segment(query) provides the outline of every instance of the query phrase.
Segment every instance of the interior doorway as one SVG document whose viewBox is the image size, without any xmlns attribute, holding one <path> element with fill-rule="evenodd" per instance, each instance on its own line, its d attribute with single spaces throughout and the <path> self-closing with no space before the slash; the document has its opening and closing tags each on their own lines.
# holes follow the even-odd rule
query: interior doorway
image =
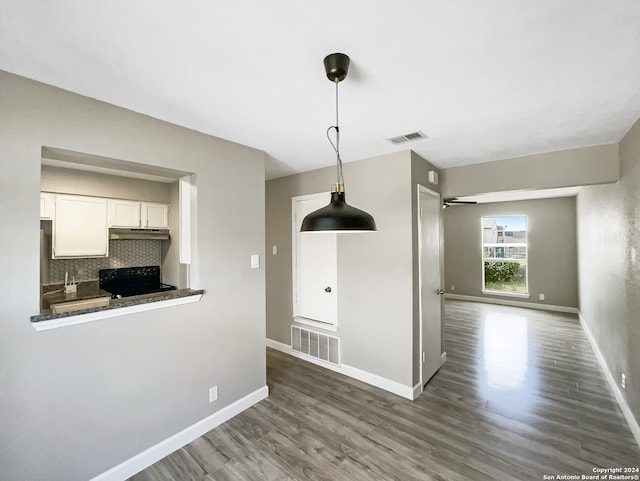
<svg viewBox="0 0 640 481">
<path fill-rule="evenodd" d="M 336 331 L 337 325 L 337 298 L 338 294 L 337 277 L 337 237 L 335 233 L 310 232 L 301 233 L 300 229 L 302 221 L 306 215 L 328 204 L 330 196 L 327 192 L 296 197 L 292 197 L 292 250 L 293 282 L 293 313 L 294 321 Z"/>
<path fill-rule="evenodd" d="M 440 194 L 418 184 L 419 266 L 420 297 L 421 347 L 421 386 L 425 385 L 442 365 L 444 358 L 442 351 L 442 322 L 444 295 L 444 288 L 441 216 L 442 212 Z"/>
</svg>

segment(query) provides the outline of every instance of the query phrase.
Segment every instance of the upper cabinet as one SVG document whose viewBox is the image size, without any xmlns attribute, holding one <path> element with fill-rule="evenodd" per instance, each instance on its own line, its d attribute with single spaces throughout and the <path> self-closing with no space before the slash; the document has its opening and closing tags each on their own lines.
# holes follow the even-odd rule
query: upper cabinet
<svg viewBox="0 0 640 481">
<path fill-rule="evenodd" d="M 169 206 L 166 204 L 141 202 L 123 200 L 109 199 L 109 227 L 132 228 L 169 228 Z"/>
<path fill-rule="evenodd" d="M 76 195 L 58 194 L 41 192 L 40 219 L 53 220 L 52 258 L 108 257 L 109 227 L 126 228 L 142 228 L 157 229 L 169 227 L 169 205 L 165 204 L 102 198 Z"/>
<path fill-rule="evenodd" d="M 55 198 L 54 194 L 49 193 L 45 192 L 41 192 L 40 197 L 40 220 L 52 220 L 53 218 L 55 206 L 54 200 Z"/>
<path fill-rule="evenodd" d="M 141 205 L 142 214 L 141 219 L 141 227 L 146 228 L 169 228 L 169 205 L 165 204 L 143 202 Z"/>
<path fill-rule="evenodd" d="M 141 226 L 141 202 L 113 199 L 108 200 L 109 211 L 110 227 L 136 228 Z"/>
<path fill-rule="evenodd" d="M 72 195 L 55 195 L 55 214 L 53 220 L 53 258 L 96 257 L 107 257 L 108 251 L 107 199 Z"/>
</svg>

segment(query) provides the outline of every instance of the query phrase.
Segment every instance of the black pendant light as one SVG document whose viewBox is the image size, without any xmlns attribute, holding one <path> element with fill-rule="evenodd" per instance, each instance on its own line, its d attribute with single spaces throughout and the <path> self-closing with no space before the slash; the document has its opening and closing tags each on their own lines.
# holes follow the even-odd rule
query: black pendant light
<svg viewBox="0 0 640 481">
<path fill-rule="evenodd" d="M 339 151 L 340 133 L 338 123 L 338 85 L 347 75 L 350 60 L 347 55 L 340 53 L 334 53 L 327 56 L 323 61 L 328 79 L 336 84 L 336 125 L 327 128 L 327 136 L 336 153 L 337 161 L 337 182 L 332 188 L 330 204 L 307 215 L 302 221 L 301 232 L 334 232 L 338 233 L 359 232 L 369 232 L 377 230 L 375 222 L 372 216 L 366 212 L 346 204 L 344 188 L 344 180 L 342 170 L 342 162 Z M 329 135 L 331 129 L 335 130 L 336 138 L 335 144 Z"/>
</svg>

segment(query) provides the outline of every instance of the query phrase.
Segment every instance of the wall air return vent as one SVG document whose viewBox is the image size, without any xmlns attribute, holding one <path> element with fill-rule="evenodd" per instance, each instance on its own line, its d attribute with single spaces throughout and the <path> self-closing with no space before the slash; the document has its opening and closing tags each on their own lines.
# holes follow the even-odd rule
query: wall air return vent
<svg viewBox="0 0 640 481">
<path fill-rule="evenodd" d="M 428 138 L 422 131 L 416 131 L 392 137 L 388 138 L 387 140 L 396 145 Z"/>
<path fill-rule="evenodd" d="M 295 351 L 310 357 L 332 364 L 336 366 L 340 366 L 340 338 L 304 328 L 292 325 L 291 328 L 291 348 Z"/>
</svg>

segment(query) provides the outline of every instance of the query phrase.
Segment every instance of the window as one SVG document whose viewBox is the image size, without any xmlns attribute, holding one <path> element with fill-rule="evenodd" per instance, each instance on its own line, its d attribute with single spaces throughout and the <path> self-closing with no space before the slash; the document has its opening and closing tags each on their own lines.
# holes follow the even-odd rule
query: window
<svg viewBox="0 0 640 481">
<path fill-rule="evenodd" d="M 506 216 L 482 217 L 483 277 L 483 292 L 528 296 L 527 255 L 527 216 L 519 216 Z"/>
</svg>

